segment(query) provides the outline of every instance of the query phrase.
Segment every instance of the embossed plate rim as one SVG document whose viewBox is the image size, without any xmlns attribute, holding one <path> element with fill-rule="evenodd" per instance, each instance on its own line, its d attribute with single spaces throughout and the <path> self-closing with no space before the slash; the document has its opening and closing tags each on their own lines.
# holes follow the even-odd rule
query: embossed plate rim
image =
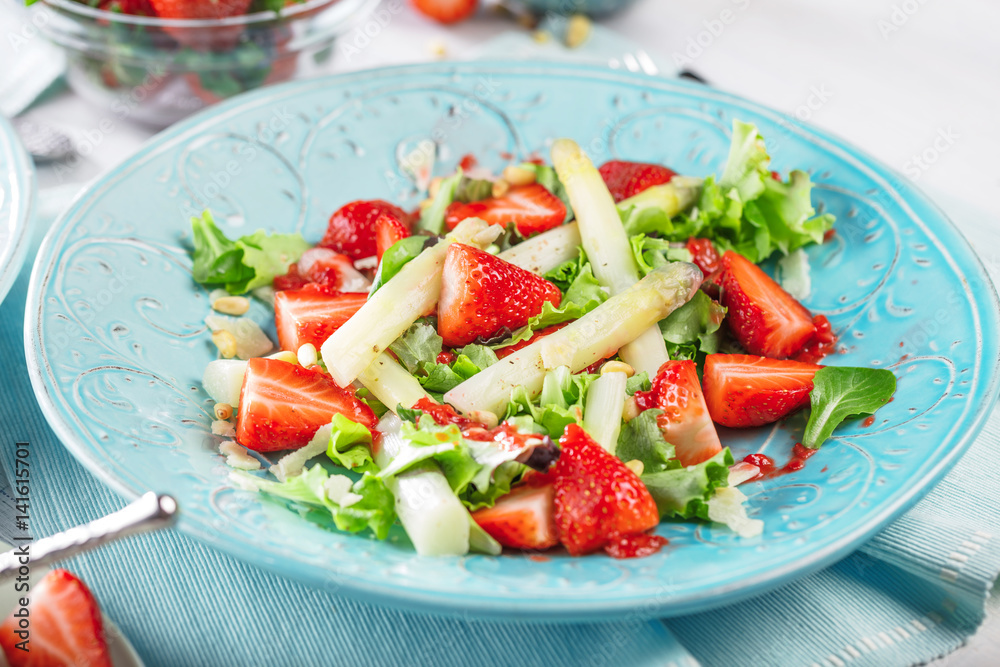
<svg viewBox="0 0 1000 667">
<path fill-rule="evenodd" d="M 7 226 L 9 235 L 4 246 L 0 246 L 0 304 L 15 281 L 27 254 L 29 239 L 28 231 L 31 226 L 36 195 L 35 186 L 35 176 L 31 160 L 21 144 L 14 129 L 7 119 L 0 114 L 0 175 L 6 169 L 9 173 L 11 188 L 9 195 L 13 201 L 7 201 L 7 196 L 0 192 L 0 215 L 4 209 L 9 209 L 10 213 L 6 220 L 0 220 L 0 227 Z"/>
<path fill-rule="evenodd" d="M 683 614 L 737 601 L 824 567 L 847 555 L 869 537 L 916 502 L 951 468 L 981 429 L 998 393 L 1000 358 L 995 357 L 991 368 L 984 367 L 984 319 L 991 320 L 994 333 L 1000 322 L 1000 303 L 979 258 L 948 218 L 929 199 L 887 167 L 826 132 L 817 130 L 742 98 L 689 83 L 659 79 L 573 64 L 524 65 L 519 63 L 481 61 L 470 63 L 448 63 L 403 66 L 336 75 L 311 81 L 295 82 L 244 96 L 200 114 L 160 134 L 128 160 L 79 197 L 47 235 L 34 268 L 28 298 L 33 317 L 26 319 L 25 343 L 33 387 L 47 419 L 73 455 L 109 486 L 130 497 L 142 491 L 103 465 L 105 460 L 79 441 L 72 424 L 73 412 L 59 406 L 48 375 L 52 373 L 38 334 L 44 307 L 41 297 L 54 270 L 54 251 L 60 246 L 72 220 L 96 196 L 110 188 L 130 169 L 196 135 L 203 128 L 224 122 L 227 116 L 272 104 L 309 90 L 347 84 L 359 77 L 370 79 L 430 72 L 436 74 L 484 74 L 571 77 L 663 91 L 741 107 L 782 124 L 796 135 L 853 164 L 874 183 L 884 185 L 914 224 L 922 228 L 946 258 L 950 270 L 964 281 L 964 289 L 969 293 L 969 273 L 991 286 L 988 295 L 970 294 L 973 319 L 977 324 L 976 368 L 989 376 L 976 379 L 986 399 L 973 406 L 967 397 L 961 417 L 947 436 L 953 443 L 922 475 L 893 501 L 881 503 L 850 531 L 792 564 L 763 570 L 743 579 L 653 601 L 637 595 L 612 599 L 567 598 L 526 604 L 518 599 L 488 595 L 464 597 L 448 592 L 420 590 L 380 582 L 337 580 L 344 590 L 369 599 L 437 613 L 558 621 L 593 618 L 611 612 L 628 612 L 646 617 Z M 238 558 L 280 573 L 317 584 L 320 579 L 315 567 L 277 567 L 265 556 L 278 554 L 257 543 L 252 551 L 241 549 L 250 543 L 239 539 L 220 539 L 199 523 L 186 521 L 182 512 L 180 526 L 186 532 Z M 916 215 L 909 202 L 917 202 L 941 218 L 934 227 L 955 239 L 947 246 Z M 990 338 L 990 353 L 998 344 L 993 332 Z"/>
</svg>

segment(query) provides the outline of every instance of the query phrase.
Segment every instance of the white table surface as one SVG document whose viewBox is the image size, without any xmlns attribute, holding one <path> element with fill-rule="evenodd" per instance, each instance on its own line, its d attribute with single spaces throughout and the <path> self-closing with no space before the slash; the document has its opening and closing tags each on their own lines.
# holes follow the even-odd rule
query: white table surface
<svg viewBox="0 0 1000 667">
<path fill-rule="evenodd" d="M 1000 2 L 993 0 L 660 0 L 639 0 L 629 9 L 603 23 L 668 63 L 727 9 L 733 19 L 719 31 L 688 65 L 716 86 L 791 114 L 812 100 L 809 121 L 844 138 L 912 178 L 955 217 L 995 278 L 1000 278 L 1000 159 L 1000 42 L 995 33 L 1000 24 Z M 514 27 L 486 13 L 450 29 L 428 21 L 407 8 L 394 16 L 388 26 L 348 63 L 335 58 L 330 71 L 429 60 L 433 41 L 445 44 L 448 57 L 461 58 L 489 39 Z M 126 158 L 153 133 L 146 127 L 120 122 L 67 92 L 25 113 L 26 117 L 55 125 L 77 139 L 94 130 L 105 116 L 114 121 L 113 131 L 103 134 L 100 147 L 69 170 L 40 170 L 39 185 L 44 188 L 86 182 Z M 1000 664 L 1000 600 L 995 596 L 990 605 L 995 611 L 968 645 L 939 663 L 950 665 Z"/>
</svg>

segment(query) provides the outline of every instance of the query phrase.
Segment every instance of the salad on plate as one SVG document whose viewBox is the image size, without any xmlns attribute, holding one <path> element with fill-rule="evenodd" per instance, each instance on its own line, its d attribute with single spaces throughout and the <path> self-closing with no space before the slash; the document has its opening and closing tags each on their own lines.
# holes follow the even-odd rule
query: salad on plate
<svg viewBox="0 0 1000 667">
<path fill-rule="evenodd" d="M 296 234 L 256 233 L 230 240 L 206 213 L 192 221 L 193 278 L 211 291 L 212 312 L 205 320 L 220 357 L 206 367 L 202 384 L 215 403 L 214 433 L 237 486 L 309 511 L 337 529 L 385 539 L 398 522 L 419 555 L 499 554 L 504 547 L 537 553 L 560 546 L 573 556 L 602 551 L 618 559 L 651 555 L 667 542 L 654 532 L 660 521 L 699 521 L 725 525 L 746 540 L 761 534 L 764 521 L 749 516 L 740 484 L 798 470 L 844 420 L 874 413 L 895 392 L 895 378 L 889 370 L 821 365 L 838 347 L 830 322 L 801 304 L 810 292 L 809 259 L 803 248 L 830 240 L 835 219 L 813 208 L 810 175 L 797 169 L 784 176 L 770 170 L 770 157 L 755 125 L 735 121 L 728 158 L 719 176 L 682 176 L 661 165 L 614 160 L 597 168 L 575 142 L 561 138 L 551 145 L 551 164 L 536 158 L 489 174 L 467 155 L 454 174 L 431 180 L 427 198 L 414 213 L 382 200 L 354 200 L 333 213 L 324 237 L 315 245 Z M 759 452 L 737 463 L 715 427 L 752 428 L 774 423 L 808 405 L 809 421 L 783 467 Z M 247 314 L 253 299 L 272 305 L 278 352 L 264 329 Z M 774 260 L 778 282 L 758 265 Z"/>
</svg>

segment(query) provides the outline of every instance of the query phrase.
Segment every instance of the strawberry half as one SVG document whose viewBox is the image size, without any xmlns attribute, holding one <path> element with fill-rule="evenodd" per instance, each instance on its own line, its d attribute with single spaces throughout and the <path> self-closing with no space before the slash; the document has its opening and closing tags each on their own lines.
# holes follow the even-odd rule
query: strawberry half
<svg viewBox="0 0 1000 667">
<path fill-rule="evenodd" d="M 308 443 L 319 427 L 330 422 L 334 414 L 338 413 L 373 430 L 377 420 L 372 410 L 355 396 L 353 391 L 339 387 L 330 377 L 315 367 L 307 368 L 275 359 L 254 358 L 249 360 L 240 395 L 237 428 L 237 439 L 240 444 L 259 452 L 265 452 L 299 448 Z"/>
<path fill-rule="evenodd" d="M 720 273 L 715 279 L 722 289 L 721 302 L 728 310 L 726 319 L 733 334 L 743 348 L 752 354 L 775 358 L 785 358 L 795 356 L 816 333 L 816 327 L 809 311 L 757 266 L 736 252 L 728 251 L 722 256 Z"/>
<path fill-rule="evenodd" d="M 716 423 L 729 427 L 751 427 L 772 423 L 808 404 L 814 375 L 822 366 L 790 360 L 779 360 L 750 355 L 711 354 L 706 357 L 703 378 L 704 393 L 709 412 Z"/>
<path fill-rule="evenodd" d="M 513 187 L 502 197 L 486 199 L 469 203 L 453 202 L 447 210 L 445 222 L 448 229 L 454 229 L 462 220 L 472 217 L 480 218 L 488 223 L 506 226 L 513 221 L 521 236 L 528 236 L 549 230 L 562 224 L 566 215 L 566 208 L 563 202 L 540 184 L 535 184 Z"/>
<path fill-rule="evenodd" d="M 411 0 L 415 8 L 428 17 L 445 24 L 458 22 L 467 18 L 476 12 L 479 0 Z"/>
<path fill-rule="evenodd" d="M 367 278 L 355 268 L 353 263 L 347 256 L 322 247 L 315 247 L 304 252 L 297 263 L 297 271 L 307 282 L 319 284 L 333 290 L 347 292 L 365 292 L 370 288 L 371 284 Z"/>
<path fill-rule="evenodd" d="M 610 161 L 603 164 L 599 170 L 602 177 L 616 203 L 638 194 L 652 186 L 667 183 L 676 175 L 673 171 L 660 165 L 622 161 Z"/>
<path fill-rule="evenodd" d="M 560 539 L 571 555 L 581 555 L 594 551 L 619 540 L 624 536 L 645 532 L 658 524 L 659 516 L 654 500 L 641 480 L 616 457 L 610 454 L 592 440 L 581 427 L 574 423 L 568 426 L 560 440 L 561 453 L 552 470 L 555 478 L 555 517 Z"/>
<path fill-rule="evenodd" d="M 376 255 L 375 225 L 380 215 L 387 215 L 396 219 L 406 226 L 410 224 L 410 216 L 397 206 L 382 200 L 358 200 L 345 205 L 331 215 L 326 233 L 319 245 L 347 255 L 354 261 Z"/>
<path fill-rule="evenodd" d="M 112 663 L 108 650 L 101 612 L 93 594 L 81 580 L 66 570 L 57 569 L 49 572 L 32 588 L 28 610 L 30 625 L 30 641 L 26 643 L 30 651 L 19 650 L 16 645 L 25 639 L 15 633 L 25 631 L 12 611 L 0 627 L 0 645 L 12 667 L 57 667 L 62 666 L 111 667 Z"/>
<path fill-rule="evenodd" d="M 635 398 L 640 409 L 658 408 L 664 412 L 656 419 L 664 438 L 675 447 L 677 459 L 685 466 L 701 463 L 721 451 L 722 447 L 708 409 L 698 380 L 695 362 L 688 360 L 667 361 L 660 367 L 649 391 L 636 393 Z"/>
<path fill-rule="evenodd" d="M 447 346 L 458 347 L 471 343 L 478 338 L 488 339 L 507 329 L 512 330 L 525 326 L 529 319 L 541 311 L 546 300 L 558 307 L 562 297 L 560 290 L 552 283 L 528 271 L 488 253 L 463 244 L 452 243 L 447 250 L 442 276 L 442 287 L 438 305 L 438 331 Z"/>
<path fill-rule="evenodd" d="M 554 505 L 555 489 L 552 484 L 537 486 L 523 485 L 512 489 L 510 493 L 500 498 L 493 507 L 481 509 L 472 513 L 472 517 L 480 527 L 505 547 L 530 550 L 543 550 L 559 544 L 559 536 L 556 526 Z"/>
<path fill-rule="evenodd" d="M 393 216 L 382 214 L 376 220 L 374 228 L 375 232 L 376 254 L 378 261 L 381 261 L 383 254 L 397 242 L 402 239 L 411 236 L 411 230 L 397 218 Z"/>
<path fill-rule="evenodd" d="M 276 328 L 281 349 L 296 352 L 301 345 L 311 343 L 319 349 L 326 340 L 363 306 L 367 299 L 367 294 L 351 293 L 340 294 L 329 290 L 321 286 L 312 284 L 302 288 L 276 292 L 274 302 Z"/>
</svg>

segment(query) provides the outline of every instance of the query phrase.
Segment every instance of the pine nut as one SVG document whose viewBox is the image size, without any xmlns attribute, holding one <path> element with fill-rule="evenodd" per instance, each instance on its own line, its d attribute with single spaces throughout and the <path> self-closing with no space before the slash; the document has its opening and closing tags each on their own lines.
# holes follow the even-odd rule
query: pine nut
<svg viewBox="0 0 1000 667">
<path fill-rule="evenodd" d="M 634 397 L 628 397 L 625 402 L 622 416 L 624 421 L 628 422 L 635 418 L 639 413 L 640 411 Z"/>
<path fill-rule="evenodd" d="M 509 191 L 510 185 L 506 180 L 500 179 L 495 181 L 493 185 L 491 194 L 493 198 L 498 198 L 502 197 Z"/>
<path fill-rule="evenodd" d="M 316 364 L 318 359 L 318 356 L 316 348 L 312 343 L 306 343 L 299 347 L 297 354 L 298 364 L 304 368 L 308 368 Z"/>
<path fill-rule="evenodd" d="M 217 403 L 214 407 L 214 413 L 217 420 L 229 420 L 233 414 L 233 407 L 227 403 Z"/>
<path fill-rule="evenodd" d="M 568 22 L 565 37 L 566 46 L 570 48 L 576 48 L 583 44 L 590 35 L 592 24 L 590 20 L 587 16 L 580 14 L 576 14 L 571 17 Z"/>
<path fill-rule="evenodd" d="M 635 373 L 634 369 L 628 364 L 624 362 L 616 360 L 612 360 L 605 363 L 600 370 L 601 375 L 614 372 L 622 372 L 626 374 L 626 377 L 632 377 Z"/>
<path fill-rule="evenodd" d="M 219 330 L 212 333 L 212 340 L 218 349 L 220 354 L 223 358 L 230 359 L 235 358 L 237 351 L 237 342 L 233 334 L 225 330 Z"/>
<path fill-rule="evenodd" d="M 298 358 L 296 353 L 289 351 L 283 350 L 268 356 L 271 359 L 275 359 L 289 363 L 296 364 L 298 363 Z"/>
<path fill-rule="evenodd" d="M 644 465 L 641 460 L 636 459 L 626 462 L 625 465 L 628 468 L 638 476 L 642 475 L 644 469 Z"/>
<path fill-rule="evenodd" d="M 216 311 L 221 313 L 236 316 L 244 315 L 249 309 L 249 301 L 246 297 L 238 296 L 227 296 L 215 299 L 212 303 L 212 308 Z"/>
<path fill-rule="evenodd" d="M 529 185 L 535 182 L 536 178 L 534 171 L 517 166 L 509 165 L 504 168 L 502 175 L 503 180 L 507 181 L 511 186 L 520 186 Z"/>
</svg>

